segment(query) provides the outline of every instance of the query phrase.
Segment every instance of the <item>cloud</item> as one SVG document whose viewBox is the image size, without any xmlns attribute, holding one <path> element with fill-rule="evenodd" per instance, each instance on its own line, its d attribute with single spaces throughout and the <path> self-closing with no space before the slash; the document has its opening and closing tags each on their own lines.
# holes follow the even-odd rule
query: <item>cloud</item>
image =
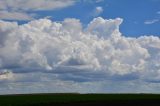
<svg viewBox="0 0 160 106">
<path fill-rule="evenodd" d="M 157 11 L 157 14 L 160 14 L 160 11 Z"/>
<path fill-rule="evenodd" d="M 1 71 L 0 69 L 0 81 L 8 80 L 12 80 L 13 79 L 13 75 L 12 71 L 6 69 L 2 69 Z"/>
<path fill-rule="evenodd" d="M 34 92 L 39 88 L 39 92 L 43 89 L 47 91 L 48 87 L 44 88 L 46 82 L 54 88 L 56 89 L 55 92 L 62 91 L 70 91 L 66 88 L 71 85 L 75 90 L 75 92 L 89 92 L 85 88 L 96 86 L 93 92 L 105 92 L 110 91 L 108 86 L 115 86 L 113 92 L 125 92 L 123 89 L 126 89 L 126 92 L 131 91 L 137 87 L 137 91 L 133 92 L 144 92 L 141 88 L 145 88 L 146 92 L 152 92 L 159 86 L 159 82 L 157 85 L 151 84 L 160 81 L 160 58 L 160 41 L 159 37 L 153 36 L 141 36 L 137 38 L 131 37 L 127 37 L 123 36 L 119 29 L 120 25 L 124 20 L 120 18 L 112 19 L 104 19 L 100 17 L 97 17 L 88 24 L 87 28 L 83 28 L 80 20 L 72 18 L 68 18 L 61 22 L 56 22 L 46 19 L 48 18 L 31 21 L 25 24 L 19 25 L 15 22 L 0 21 L 0 70 L 11 70 L 15 77 L 8 82 L 4 82 L 3 85 L 8 84 L 12 89 L 17 84 L 16 88 L 20 91 L 19 84 L 24 86 L 29 85 L 28 89 L 33 88 Z M 64 88 L 60 90 L 60 86 L 56 84 L 61 84 Z M 143 85 L 140 89 L 138 82 Z M 122 86 L 115 85 L 120 82 Z M 133 86 L 130 90 L 127 86 Z M 38 85 L 32 85 L 37 82 Z M 4 90 L 1 85 L 0 88 Z M 105 81 L 107 84 L 104 86 Z M 42 89 L 38 87 L 41 86 Z M 145 84 L 149 84 L 145 86 Z M 52 91 L 51 89 L 48 91 Z"/>
<path fill-rule="evenodd" d="M 85 2 L 92 3 L 100 3 L 105 1 L 103 0 L 80 0 L 85 3 Z"/>
<path fill-rule="evenodd" d="M 24 12 L 12 12 L 4 11 L 0 11 L 0 19 L 13 20 L 33 20 L 34 14 L 31 15 Z"/>
<path fill-rule="evenodd" d="M 34 18 L 36 15 L 35 11 L 41 11 L 52 10 L 61 9 L 72 5 L 75 4 L 76 1 L 74 0 L 38 0 L 38 3 L 37 0 L 13 0 L 15 1 L 11 0 L 0 0 L 0 19 L 15 20 L 30 20 L 34 19 Z M 30 14 L 27 12 L 34 13 L 34 15 L 32 14 Z"/>
<path fill-rule="evenodd" d="M 8 0 L 1 0 L 0 3 L 0 9 L 2 10 L 6 10 L 8 9 L 16 11 L 16 10 L 29 11 L 45 10 L 51 10 L 58 9 L 70 6 L 74 4 L 76 2 L 73 0 L 39 0 L 37 3 L 37 0 L 14 0 L 16 1 Z"/>
<path fill-rule="evenodd" d="M 103 7 L 98 6 L 98 7 L 95 8 L 92 14 L 92 16 L 97 17 L 95 16 L 99 16 L 102 12 L 103 14 Z"/>
<path fill-rule="evenodd" d="M 96 3 L 99 3 L 105 1 L 103 0 L 96 0 Z"/>
<path fill-rule="evenodd" d="M 153 24 L 159 22 L 159 19 L 154 19 L 152 20 L 147 20 L 143 23 L 146 24 Z"/>
</svg>

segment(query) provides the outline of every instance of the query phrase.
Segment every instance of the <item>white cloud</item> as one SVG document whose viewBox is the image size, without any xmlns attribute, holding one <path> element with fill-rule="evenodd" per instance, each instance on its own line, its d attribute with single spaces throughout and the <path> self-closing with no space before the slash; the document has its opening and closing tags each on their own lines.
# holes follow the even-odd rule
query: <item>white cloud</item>
<svg viewBox="0 0 160 106">
<path fill-rule="evenodd" d="M 103 0 L 96 0 L 96 3 L 99 3 L 105 1 Z"/>
<path fill-rule="evenodd" d="M 1 0 L 0 3 L 0 8 L 1 10 L 5 10 L 10 9 L 16 11 L 18 10 L 29 11 L 45 10 L 49 10 L 58 9 L 73 5 L 75 2 L 75 0 L 38 0 L 38 3 L 37 0 L 13 0 L 15 1 L 11 0 Z"/>
<path fill-rule="evenodd" d="M 102 12 L 103 14 L 103 7 L 98 6 L 98 7 L 95 8 L 92 14 L 92 16 L 97 17 L 95 16 L 99 16 Z"/>
<path fill-rule="evenodd" d="M 105 0 L 81 0 L 82 2 L 87 3 L 100 3 L 104 1 Z"/>
<path fill-rule="evenodd" d="M 157 14 L 160 14 L 160 11 L 157 11 Z"/>
<path fill-rule="evenodd" d="M 127 37 L 123 36 L 119 30 L 119 27 L 123 20 L 120 18 L 113 19 L 109 19 L 109 20 L 99 17 L 94 19 L 88 24 L 87 28 L 83 28 L 80 21 L 77 19 L 70 18 L 66 19 L 62 22 L 53 22 L 49 19 L 45 19 L 35 20 L 25 24 L 19 25 L 15 22 L 0 21 L 0 69 L 11 69 L 14 74 L 14 79 L 12 82 L 16 83 L 17 82 L 22 83 L 23 81 L 28 82 L 39 82 L 39 84 L 45 85 L 43 81 L 48 81 L 50 82 L 58 80 L 62 83 L 62 86 L 68 83 L 67 81 L 72 82 L 75 88 L 77 92 L 87 92 L 82 83 L 86 83 L 91 84 L 91 88 L 96 85 L 97 81 L 103 82 L 122 81 L 132 82 L 133 81 L 141 81 L 141 85 L 146 83 L 150 85 L 155 82 L 158 83 L 160 80 L 159 75 L 160 77 L 160 58 L 160 41 L 159 37 L 153 36 L 142 36 L 137 38 Z M 97 92 L 104 91 L 105 87 L 101 87 L 105 84 L 99 85 L 97 83 L 97 88 L 92 92 Z M 143 92 L 142 89 L 138 89 L 139 92 Z M 55 88 L 59 85 L 53 84 Z M 118 88 L 116 88 L 115 92 L 118 92 Z M 19 74 L 23 74 L 20 77 Z M 128 91 L 132 91 L 129 88 Z M 145 90 L 148 92 L 151 90 Z M 64 90 L 68 91 L 67 89 Z"/>
<path fill-rule="evenodd" d="M 100 17 L 96 17 L 98 18 L 92 19 L 94 20 L 90 22 L 87 28 L 87 30 L 91 33 L 96 35 L 100 37 L 108 38 L 114 36 L 115 36 L 119 37 L 121 34 L 119 31 L 119 26 L 123 21 L 123 19 L 119 18 L 106 20 Z"/>
<path fill-rule="evenodd" d="M 12 12 L 4 11 L 0 11 L 0 19 L 13 20 L 33 20 L 34 15 L 32 15 L 34 14 L 30 15 L 24 12 Z"/>
<path fill-rule="evenodd" d="M 154 19 L 152 20 L 147 20 L 143 23 L 146 24 L 153 24 L 159 22 L 159 19 Z"/>
<path fill-rule="evenodd" d="M 54 10 L 64 8 L 72 5 L 77 1 L 73 0 L 37 0 L 39 1 L 35 0 L 13 0 L 15 1 L 11 0 L 0 0 L 0 19 L 15 20 L 31 20 L 37 15 L 30 14 L 27 12 L 34 13 L 36 12 L 34 11 L 41 11 L 50 10 Z"/>
<path fill-rule="evenodd" d="M 99 6 L 97 7 L 96 8 L 96 12 L 100 14 L 101 13 L 103 12 L 103 8 Z"/>
</svg>

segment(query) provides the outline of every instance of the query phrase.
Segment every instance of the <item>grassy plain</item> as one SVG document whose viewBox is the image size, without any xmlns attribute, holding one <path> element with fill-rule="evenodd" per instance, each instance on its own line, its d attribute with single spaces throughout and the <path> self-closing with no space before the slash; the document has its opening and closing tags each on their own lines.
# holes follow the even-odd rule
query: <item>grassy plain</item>
<svg viewBox="0 0 160 106">
<path fill-rule="evenodd" d="M 28 94 L 10 95 L 0 95 L 0 106 L 67 106 L 84 105 L 100 105 L 98 106 L 106 105 L 110 106 L 113 105 L 133 106 L 149 106 L 153 105 L 160 106 L 160 95 L 158 94 L 78 94 L 66 93 L 58 94 L 52 93 L 50 94 Z"/>
</svg>

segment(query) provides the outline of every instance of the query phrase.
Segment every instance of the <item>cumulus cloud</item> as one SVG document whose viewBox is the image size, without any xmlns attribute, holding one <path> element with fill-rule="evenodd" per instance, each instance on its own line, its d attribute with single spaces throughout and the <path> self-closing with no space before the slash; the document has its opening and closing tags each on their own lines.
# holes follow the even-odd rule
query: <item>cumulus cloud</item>
<svg viewBox="0 0 160 106">
<path fill-rule="evenodd" d="M 35 11 L 41 11 L 50 10 L 54 10 L 64 8 L 72 5 L 77 1 L 73 0 L 37 0 L 39 1 L 35 0 L 13 0 L 15 1 L 11 0 L 0 0 L 0 19 L 15 20 L 30 20 L 35 19 L 33 18 L 37 15 L 29 14 L 31 13 L 35 13 Z M 29 11 L 30 13 L 28 13 Z"/>
<path fill-rule="evenodd" d="M 77 92 L 84 87 L 82 83 L 95 84 L 95 82 L 118 81 L 140 81 L 142 85 L 142 83 L 156 83 L 160 81 L 160 41 L 159 37 L 153 36 L 142 36 L 137 38 L 131 37 L 127 37 L 123 36 L 119 30 L 119 27 L 123 20 L 122 18 L 110 19 L 109 20 L 99 17 L 94 19 L 88 24 L 87 28 L 83 28 L 80 20 L 72 18 L 68 18 L 61 22 L 55 22 L 48 19 L 41 19 L 32 21 L 23 25 L 19 25 L 15 22 L 0 21 L 0 69 L 7 69 L 11 70 L 14 74 L 14 80 L 12 80 L 12 83 L 27 81 L 32 82 L 50 81 L 54 81 L 58 80 L 63 83 L 66 81 L 72 82 L 72 85 L 77 85 Z M 105 91 L 102 85 L 97 85 L 98 90 L 94 90 L 94 92 Z M 130 83 L 127 84 L 130 86 Z M 31 73 L 32 75 L 28 75 Z M 46 75 L 44 78 L 44 74 Z"/>
</svg>

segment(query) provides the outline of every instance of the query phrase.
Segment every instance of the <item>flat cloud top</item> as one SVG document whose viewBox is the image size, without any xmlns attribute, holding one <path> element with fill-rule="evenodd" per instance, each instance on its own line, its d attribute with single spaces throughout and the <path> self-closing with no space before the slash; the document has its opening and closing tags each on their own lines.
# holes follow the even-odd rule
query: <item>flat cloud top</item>
<svg viewBox="0 0 160 106">
<path fill-rule="evenodd" d="M 5 79 L 7 80 L 0 81 L 4 84 L 7 83 L 11 83 L 10 87 L 14 88 L 12 82 L 17 84 L 23 82 L 28 82 L 33 83 L 37 82 L 39 87 L 40 82 L 43 85 L 45 81 L 49 82 L 53 82 L 56 84 L 50 84 L 55 88 L 59 86 L 58 83 L 64 85 L 65 88 L 59 91 L 70 91 L 65 87 L 71 85 L 78 92 L 90 92 L 87 90 L 82 88 L 90 86 L 90 87 L 97 86 L 92 92 L 104 92 L 109 90 L 103 89 L 108 85 L 102 86 L 106 81 L 110 86 L 112 81 L 118 83 L 118 81 L 132 81 L 126 85 L 122 82 L 122 85 L 128 86 L 132 86 L 132 88 L 125 90 L 129 92 L 133 89 L 133 85 L 139 87 L 138 82 L 144 85 L 145 83 L 149 84 L 140 88 L 145 87 L 147 93 L 148 92 L 153 91 L 159 87 L 159 85 L 151 87 L 154 90 L 147 90 L 151 85 L 151 83 L 159 83 L 160 79 L 160 41 L 159 37 L 153 36 L 143 36 L 136 38 L 130 37 L 126 37 L 121 34 L 119 30 L 119 26 L 124 21 L 120 18 L 112 19 L 107 20 L 100 17 L 94 19 L 90 22 L 86 28 L 83 28 L 80 21 L 78 19 L 70 18 L 66 19 L 62 22 L 55 22 L 48 19 L 43 19 L 35 20 L 23 25 L 19 25 L 15 22 L 0 21 L 0 71 L 8 70 L 12 71 L 13 76 L 11 80 Z M 117 84 L 114 92 L 122 91 L 121 87 L 119 88 Z M 133 92 L 140 92 L 143 90 L 139 88 L 138 91 Z M 97 80 L 101 82 L 96 84 Z M 20 92 L 20 88 L 18 88 Z"/>
</svg>

